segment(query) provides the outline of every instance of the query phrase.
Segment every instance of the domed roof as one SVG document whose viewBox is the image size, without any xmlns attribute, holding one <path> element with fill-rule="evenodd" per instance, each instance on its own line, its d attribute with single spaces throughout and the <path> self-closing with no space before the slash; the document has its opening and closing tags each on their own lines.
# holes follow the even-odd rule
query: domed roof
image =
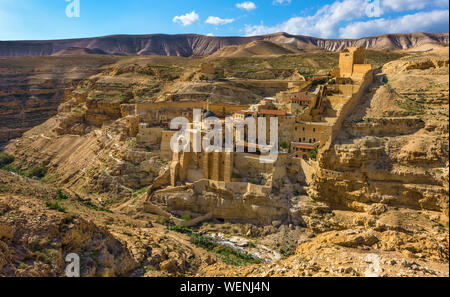
<svg viewBox="0 0 450 297">
<path fill-rule="evenodd" d="M 211 111 L 210 110 L 206 110 L 203 115 L 203 119 L 209 118 L 211 117 L 215 117 L 216 115 Z"/>
</svg>

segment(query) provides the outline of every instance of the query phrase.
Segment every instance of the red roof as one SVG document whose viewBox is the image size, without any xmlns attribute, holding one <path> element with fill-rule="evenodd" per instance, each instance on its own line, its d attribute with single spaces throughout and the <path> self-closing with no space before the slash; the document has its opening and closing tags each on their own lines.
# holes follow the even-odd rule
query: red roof
<svg viewBox="0 0 450 297">
<path fill-rule="evenodd" d="M 291 97 L 291 100 L 294 101 L 311 101 L 313 100 L 315 96 L 311 94 L 297 94 L 299 95 L 295 95 Z"/>
<path fill-rule="evenodd" d="M 310 150 L 314 149 L 314 146 L 308 146 L 304 145 L 306 146 L 300 145 L 298 146 L 296 146 L 296 148 L 303 149 L 312 149 Z"/>
<path fill-rule="evenodd" d="M 265 115 L 271 115 L 280 116 L 284 116 L 286 115 L 286 111 L 280 110 L 276 110 L 262 109 L 260 112 L 260 114 Z"/>
</svg>

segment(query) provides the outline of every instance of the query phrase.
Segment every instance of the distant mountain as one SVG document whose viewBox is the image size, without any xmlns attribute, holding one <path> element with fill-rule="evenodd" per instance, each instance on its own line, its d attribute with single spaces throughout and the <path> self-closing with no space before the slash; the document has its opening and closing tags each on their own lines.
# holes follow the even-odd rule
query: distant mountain
<svg viewBox="0 0 450 297">
<path fill-rule="evenodd" d="M 390 34 L 358 39 L 326 39 L 282 33 L 248 37 L 215 37 L 192 34 L 174 35 L 155 34 L 151 35 L 119 35 L 91 38 L 44 41 L 0 41 L 0 56 L 47 56 L 57 54 L 77 54 L 101 54 L 124 55 L 130 56 L 143 55 L 182 56 L 184 57 L 199 56 L 208 56 L 228 46 L 242 46 L 258 41 L 270 41 L 280 47 L 265 44 L 265 49 L 276 48 L 276 52 L 284 52 L 304 50 L 316 50 L 339 51 L 349 46 L 363 46 L 369 49 L 388 50 L 408 49 L 422 44 L 433 43 L 443 45 L 449 45 L 449 33 L 416 33 Z"/>
</svg>

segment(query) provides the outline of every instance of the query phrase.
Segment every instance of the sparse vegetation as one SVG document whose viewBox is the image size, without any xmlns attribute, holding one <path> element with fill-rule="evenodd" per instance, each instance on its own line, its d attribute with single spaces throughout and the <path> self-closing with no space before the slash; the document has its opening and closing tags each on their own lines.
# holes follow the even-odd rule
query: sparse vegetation
<svg viewBox="0 0 450 297">
<path fill-rule="evenodd" d="M 192 220 L 192 215 L 190 214 L 183 214 L 185 215 L 181 216 L 181 219 L 185 221 L 189 221 Z"/>
<path fill-rule="evenodd" d="M 13 163 L 15 158 L 12 156 L 6 153 L 2 152 L 0 152 L 0 168 L 2 168 L 7 165 Z"/>
<path fill-rule="evenodd" d="M 42 178 L 46 175 L 47 171 L 47 170 L 44 166 L 40 165 L 34 165 L 25 171 L 24 175 L 31 178 L 35 177 L 38 178 Z"/>
<path fill-rule="evenodd" d="M 224 245 L 218 244 L 215 240 L 208 236 L 194 233 L 192 229 L 182 226 L 174 226 L 169 229 L 173 231 L 188 235 L 191 239 L 191 242 L 197 246 L 211 252 L 218 254 L 222 261 L 228 264 L 236 266 L 241 266 L 249 264 L 257 264 L 262 262 L 258 259 L 255 259 L 253 256 L 246 252 Z"/>
<path fill-rule="evenodd" d="M 281 255 L 285 258 L 287 258 L 295 254 L 295 251 L 292 250 L 288 248 L 285 249 L 281 248 L 280 249 L 279 251 Z"/>
<path fill-rule="evenodd" d="M 318 146 L 315 146 L 314 149 L 313 149 L 309 152 L 309 156 L 312 160 L 316 160 L 317 158 L 317 156 L 319 148 Z"/>
<path fill-rule="evenodd" d="M 47 207 L 52 210 L 54 210 L 64 213 L 66 213 L 66 209 L 61 206 L 60 207 L 59 201 L 55 201 L 51 203 L 50 202 L 46 203 Z"/>
<path fill-rule="evenodd" d="M 113 213 L 112 211 L 106 208 L 98 206 L 90 202 L 85 202 L 84 205 L 89 208 L 99 212 L 102 212 Z"/>
<path fill-rule="evenodd" d="M 59 200 L 65 200 L 69 198 L 61 189 L 58 189 L 57 191 L 57 195 Z"/>
</svg>

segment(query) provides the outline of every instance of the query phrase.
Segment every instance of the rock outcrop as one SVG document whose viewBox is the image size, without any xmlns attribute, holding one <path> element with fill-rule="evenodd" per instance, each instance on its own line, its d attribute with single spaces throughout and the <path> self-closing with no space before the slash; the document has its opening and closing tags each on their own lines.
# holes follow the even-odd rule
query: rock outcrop
<svg viewBox="0 0 450 297">
<path fill-rule="evenodd" d="M 19 137 L 25 131 L 44 122 L 57 113 L 57 108 L 63 101 L 68 91 L 73 90 L 80 81 L 100 71 L 101 66 L 114 62 L 116 58 L 103 56 L 81 57 L 73 56 L 69 57 L 32 57 L 0 59 L 0 146 L 10 139 Z"/>
<path fill-rule="evenodd" d="M 389 50 L 406 49 L 428 43 L 449 44 L 449 33 L 423 33 L 393 34 L 357 39 L 324 39 L 312 37 L 291 35 L 286 33 L 276 33 L 276 34 L 248 37 L 213 37 L 193 34 L 179 35 L 165 35 L 161 34 L 149 35 L 118 35 L 92 38 L 46 41 L 6 41 L 0 42 L 0 56 L 44 56 L 65 53 L 64 49 L 77 48 L 76 52 L 84 51 L 88 53 L 97 53 L 102 52 L 114 55 L 153 55 L 189 57 L 194 56 L 208 56 L 227 46 L 236 46 L 245 45 L 257 41 L 268 41 L 275 44 L 270 46 L 271 50 L 277 47 L 276 53 L 287 53 L 294 51 L 309 49 L 315 50 L 320 49 L 336 52 L 348 47 L 362 46 L 370 49 Z M 288 48 L 284 49 L 282 45 L 288 45 Z"/>
</svg>

